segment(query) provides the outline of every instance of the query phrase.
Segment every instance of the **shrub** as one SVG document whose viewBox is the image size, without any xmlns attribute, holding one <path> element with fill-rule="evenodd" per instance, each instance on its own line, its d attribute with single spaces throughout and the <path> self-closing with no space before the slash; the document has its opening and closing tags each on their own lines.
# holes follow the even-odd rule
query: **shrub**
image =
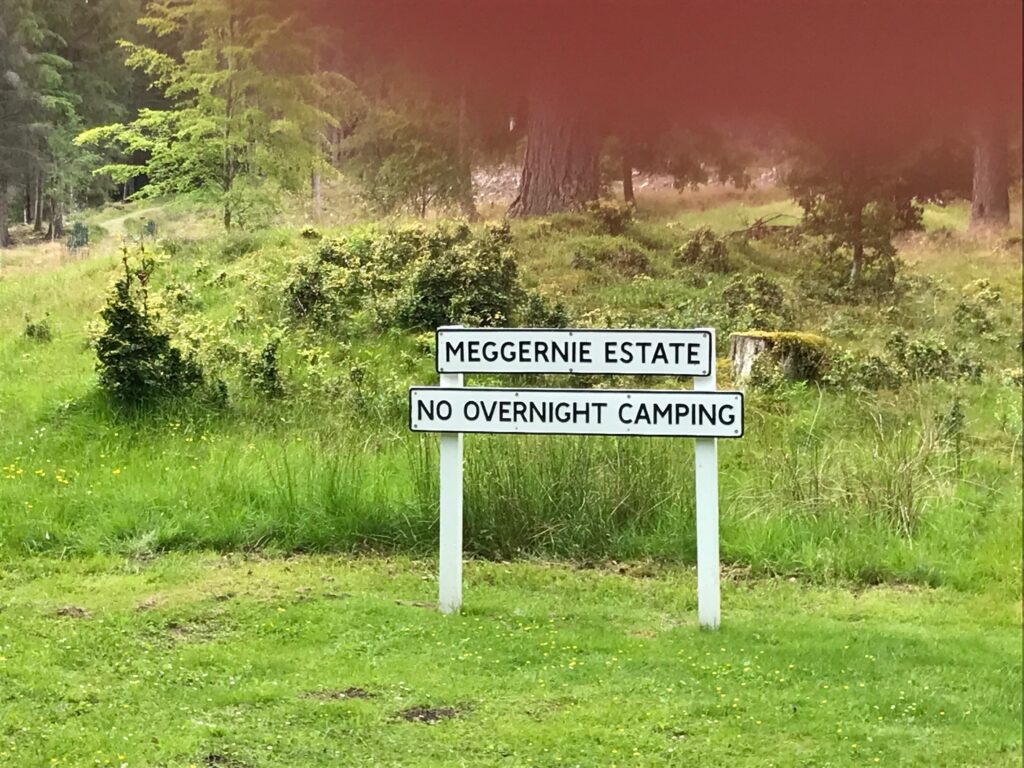
<svg viewBox="0 0 1024 768">
<path fill-rule="evenodd" d="M 137 268 L 132 268 L 126 254 L 122 258 L 124 273 L 117 281 L 100 314 L 105 325 L 95 343 L 100 387 L 117 402 L 127 405 L 142 405 L 163 397 L 185 395 L 203 385 L 203 372 L 193 356 L 185 354 L 172 345 L 170 336 L 149 311 L 147 286 L 153 263 L 147 259 Z"/>
<path fill-rule="evenodd" d="M 280 339 L 273 339 L 266 344 L 258 355 L 247 360 L 244 367 L 246 377 L 256 391 L 268 398 L 275 399 L 283 396 L 285 391 L 279 368 L 278 350 L 280 345 Z"/>
<path fill-rule="evenodd" d="M 872 354 L 860 357 L 847 349 L 830 356 L 822 381 L 828 385 L 843 389 L 864 389 L 869 390 L 896 389 L 903 381 L 903 371 L 889 359 Z"/>
<path fill-rule="evenodd" d="M 68 248 L 73 251 L 89 246 L 90 236 L 89 228 L 82 222 L 76 221 L 71 227 L 67 235 L 66 243 Z"/>
<path fill-rule="evenodd" d="M 721 296 L 724 307 L 736 325 L 758 330 L 779 330 L 787 328 L 791 323 L 791 313 L 782 287 L 777 281 L 759 273 L 749 277 L 733 279 L 723 290 Z"/>
<path fill-rule="evenodd" d="M 296 318 L 335 322 L 362 305 L 371 309 L 381 325 L 410 329 L 431 329 L 444 324 L 506 325 L 541 307 L 522 286 L 508 224 L 487 227 L 477 235 L 466 225 L 443 225 L 402 227 L 382 231 L 367 229 L 321 244 L 315 255 L 296 264 L 284 288 L 290 310 Z"/>
<path fill-rule="evenodd" d="M 571 267 L 590 271 L 605 267 L 625 277 L 633 277 L 643 274 L 651 274 L 650 260 L 645 250 L 626 238 L 602 236 L 590 236 L 577 239 Z"/>
<path fill-rule="evenodd" d="M 323 237 L 321 231 L 316 227 L 311 225 L 307 225 L 300 230 L 299 235 L 302 239 L 314 241 L 320 241 Z"/>
<path fill-rule="evenodd" d="M 728 249 L 724 240 L 707 227 L 702 227 L 696 231 L 680 249 L 674 261 L 677 266 L 684 266 L 695 267 L 717 273 L 726 273 L 733 270 L 728 257 Z"/>
<path fill-rule="evenodd" d="M 622 235 L 633 221 L 635 210 L 634 206 L 626 204 L 621 204 L 616 201 L 602 199 L 591 201 L 585 204 L 584 210 L 598 225 L 601 231 L 606 234 L 615 236 Z"/>
<path fill-rule="evenodd" d="M 903 266 L 895 251 L 882 250 L 878 254 L 865 256 L 856 282 L 851 282 L 850 276 L 852 256 L 847 246 L 833 242 L 824 237 L 807 234 L 802 238 L 797 250 L 800 260 L 804 265 L 797 276 L 801 292 L 813 298 L 832 303 L 854 303 L 896 295 L 903 284 L 898 280 Z"/>
<path fill-rule="evenodd" d="M 399 327 L 424 329 L 455 323 L 491 326 L 508 325 L 523 299 L 517 262 L 514 256 L 497 241 L 486 236 L 478 240 L 453 243 L 439 253 L 421 256 L 411 263 L 403 288 L 396 297 L 393 312 L 395 322 Z"/>
<path fill-rule="evenodd" d="M 560 299 L 552 301 L 543 295 L 535 291 L 528 291 L 521 307 L 520 320 L 525 327 L 550 328 L 563 328 L 569 325 L 570 319 L 568 307 Z"/>
<path fill-rule="evenodd" d="M 903 371 L 907 377 L 914 380 L 947 379 L 953 378 L 956 371 L 953 355 L 944 340 L 932 334 L 911 340 L 904 331 L 895 331 L 886 342 L 886 349 L 891 358 Z"/>
<path fill-rule="evenodd" d="M 48 315 L 41 320 L 37 321 L 33 321 L 27 314 L 25 317 L 25 325 L 24 336 L 33 341 L 46 343 L 52 341 L 52 331 L 48 319 Z"/>
<path fill-rule="evenodd" d="M 225 238 L 221 251 L 222 257 L 227 261 L 234 261 L 260 249 L 261 243 L 258 237 L 250 233 L 243 232 L 232 235 Z"/>
</svg>

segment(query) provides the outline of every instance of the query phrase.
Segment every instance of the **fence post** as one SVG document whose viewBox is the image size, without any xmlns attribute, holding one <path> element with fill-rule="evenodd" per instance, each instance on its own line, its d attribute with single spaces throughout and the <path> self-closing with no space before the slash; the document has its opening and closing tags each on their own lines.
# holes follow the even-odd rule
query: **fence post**
<svg viewBox="0 0 1024 768">
<path fill-rule="evenodd" d="M 695 438 L 695 488 L 696 510 L 697 564 L 698 620 L 702 628 L 714 630 L 720 626 L 719 511 L 717 438 Z M 716 337 L 714 329 L 708 329 L 711 334 L 711 368 L 708 376 L 694 378 L 693 389 L 697 391 L 715 391 L 717 387 L 716 364 Z"/>
</svg>

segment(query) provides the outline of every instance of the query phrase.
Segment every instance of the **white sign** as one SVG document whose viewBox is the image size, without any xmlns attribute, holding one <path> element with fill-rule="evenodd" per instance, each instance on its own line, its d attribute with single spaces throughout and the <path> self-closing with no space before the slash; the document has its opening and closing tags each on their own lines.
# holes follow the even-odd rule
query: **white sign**
<svg viewBox="0 0 1024 768">
<path fill-rule="evenodd" d="M 695 437 L 695 484 L 698 620 L 703 628 L 716 629 L 720 623 L 720 590 L 717 438 L 737 438 L 743 435 L 743 393 L 717 391 L 715 361 L 715 333 L 714 329 L 659 330 L 473 329 L 450 326 L 437 329 L 437 365 L 441 386 L 410 388 L 410 428 L 419 432 L 439 432 L 439 554 L 438 607 L 446 615 L 462 610 L 463 499 L 463 433 L 491 433 L 681 436 Z M 694 390 L 613 390 L 465 388 L 465 373 L 559 373 L 692 376 Z"/>
<path fill-rule="evenodd" d="M 739 438 L 743 431 L 743 395 L 739 392 L 698 392 L 686 390 L 610 390 L 469 388 L 415 387 L 410 390 L 410 426 L 413 431 L 428 432 L 667 436 Z"/>
<path fill-rule="evenodd" d="M 549 373 L 642 375 L 708 376 L 713 364 L 712 332 L 707 329 L 679 330 L 631 330 L 440 328 L 436 334 L 437 367 L 438 373 Z"/>
</svg>

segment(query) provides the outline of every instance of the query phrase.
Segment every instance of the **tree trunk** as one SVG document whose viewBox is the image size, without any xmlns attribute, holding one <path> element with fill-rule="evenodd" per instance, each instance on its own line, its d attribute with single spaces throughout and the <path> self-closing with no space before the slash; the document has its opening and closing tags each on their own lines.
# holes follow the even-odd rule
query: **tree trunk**
<svg viewBox="0 0 1024 768">
<path fill-rule="evenodd" d="M 1010 220 L 1009 199 L 1008 141 L 1000 120 L 993 116 L 987 116 L 977 121 L 974 133 L 973 177 L 972 203 L 970 225 L 971 230 L 995 230 L 1007 228 Z"/>
<path fill-rule="evenodd" d="M 518 194 L 508 210 L 509 217 L 522 217 L 577 210 L 585 203 L 596 198 L 599 192 L 598 150 L 599 143 L 595 134 L 564 93 L 566 89 L 553 88 L 549 85 L 531 91 L 527 124 L 527 143 Z"/>
<path fill-rule="evenodd" d="M 636 205 L 633 183 L 633 169 L 632 162 L 628 153 L 624 149 L 622 159 L 622 169 L 623 197 L 626 204 L 632 206 Z"/>
<path fill-rule="evenodd" d="M 0 248 L 4 248 L 9 247 L 13 244 L 10 237 L 8 229 L 8 198 L 7 179 L 0 175 Z"/>
<path fill-rule="evenodd" d="M 24 199 L 23 222 L 26 226 L 31 224 L 33 212 L 33 200 L 32 196 L 33 188 L 33 183 L 31 175 L 25 175 Z"/>
<path fill-rule="evenodd" d="M 51 241 L 61 239 L 63 239 L 65 233 L 64 229 L 63 206 L 63 202 L 51 197 L 50 203 L 51 213 L 51 217 L 46 237 Z"/>
<path fill-rule="evenodd" d="M 44 206 L 43 185 L 42 173 L 37 171 L 35 183 L 35 205 L 33 225 L 33 232 L 40 233 L 43 231 L 43 210 Z"/>
<path fill-rule="evenodd" d="M 322 187 L 321 176 L 319 166 L 319 160 L 317 160 L 312 171 L 311 176 L 312 208 L 311 214 L 314 222 L 319 224 L 322 216 Z"/>
<path fill-rule="evenodd" d="M 856 289 L 860 284 L 862 275 L 864 258 L 863 227 L 863 213 L 864 205 L 858 200 L 854 204 L 852 230 L 852 261 L 849 282 L 850 287 Z"/>
</svg>

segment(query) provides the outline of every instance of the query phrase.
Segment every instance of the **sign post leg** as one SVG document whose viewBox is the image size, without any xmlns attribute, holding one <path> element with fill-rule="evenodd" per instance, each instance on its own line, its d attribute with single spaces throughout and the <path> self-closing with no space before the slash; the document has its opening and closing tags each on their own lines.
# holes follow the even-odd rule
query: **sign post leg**
<svg viewBox="0 0 1024 768">
<path fill-rule="evenodd" d="M 445 614 L 457 613 L 461 610 L 462 596 L 463 513 L 463 433 L 441 433 L 440 438 L 440 453 L 439 458 L 440 518 L 439 583 L 439 610 Z M 440 386 L 453 387 L 463 387 L 464 375 L 441 373 Z"/>
<path fill-rule="evenodd" d="M 719 502 L 718 479 L 717 438 L 696 438 L 695 443 L 695 473 L 698 615 L 699 624 L 702 628 L 714 630 L 720 626 Z M 694 391 L 713 391 L 717 389 L 715 346 L 715 338 L 712 330 L 711 351 L 711 367 L 709 376 L 694 378 Z"/>
</svg>

